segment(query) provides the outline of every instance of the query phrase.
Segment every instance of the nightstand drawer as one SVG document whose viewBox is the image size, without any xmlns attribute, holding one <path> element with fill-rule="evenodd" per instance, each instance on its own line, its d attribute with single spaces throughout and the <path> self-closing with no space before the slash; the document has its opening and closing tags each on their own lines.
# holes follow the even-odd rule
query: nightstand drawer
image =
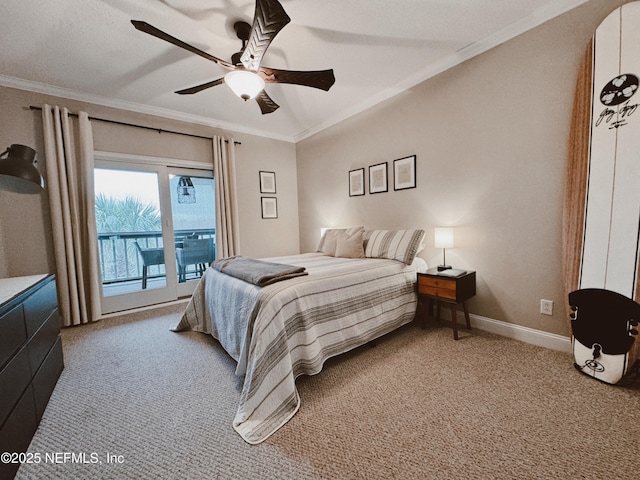
<svg viewBox="0 0 640 480">
<path fill-rule="evenodd" d="M 451 289 L 437 287 L 433 287 L 424 285 L 419 285 L 418 290 L 419 294 L 427 295 L 441 298 L 445 299 L 456 300 L 456 292 L 455 288 Z"/>
<path fill-rule="evenodd" d="M 418 293 L 452 300 L 456 300 L 456 281 L 453 279 L 446 279 L 418 276 Z"/>
</svg>

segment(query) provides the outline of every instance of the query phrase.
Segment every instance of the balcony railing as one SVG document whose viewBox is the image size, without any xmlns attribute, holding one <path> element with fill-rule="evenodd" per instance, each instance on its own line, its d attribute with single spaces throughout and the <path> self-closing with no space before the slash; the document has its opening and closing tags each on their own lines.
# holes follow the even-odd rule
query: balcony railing
<svg viewBox="0 0 640 480">
<path fill-rule="evenodd" d="M 151 248 L 163 248 L 162 232 L 103 232 L 98 235 L 98 241 L 102 281 L 104 285 L 141 279 L 142 261 L 135 246 L 136 241 L 142 249 Z M 178 247 L 185 238 L 211 238 L 215 244 L 215 229 L 197 229 L 195 230 L 178 230 L 174 232 L 174 241 Z M 164 265 L 149 266 L 147 274 L 148 278 L 160 277 L 165 275 Z"/>
</svg>

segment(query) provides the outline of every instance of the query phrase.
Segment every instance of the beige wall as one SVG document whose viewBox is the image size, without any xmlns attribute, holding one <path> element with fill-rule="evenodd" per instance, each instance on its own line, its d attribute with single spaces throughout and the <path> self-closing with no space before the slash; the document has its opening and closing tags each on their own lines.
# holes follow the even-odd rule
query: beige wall
<svg viewBox="0 0 640 480">
<path fill-rule="evenodd" d="M 238 198 L 241 215 L 241 241 L 243 254 L 258 257 L 264 257 L 299 253 L 299 238 L 297 172 L 295 160 L 295 145 L 291 143 L 257 137 L 242 137 L 242 145 L 235 150 L 242 151 L 242 157 L 252 161 L 243 161 L 238 156 L 237 173 L 240 194 Z M 276 173 L 276 194 L 260 194 L 259 175 L 260 170 Z M 261 196 L 277 197 L 278 219 L 261 219 Z"/>
<path fill-rule="evenodd" d="M 236 147 L 238 195 L 240 207 L 240 245 L 242 254 L 253 256 L 292 254 L 299 252 L 295 145 L 291 143 L 244 134 L 236 134 L 235 139 L 243 144 Z M 47 194 L 29 195 L 0 190 L 0 278 L 51 272 L 55 271 Z M 0 149 L 16 142 L 36 148 L 40 171 L 45 172 L 43 148 L 41 112 L 29 109 L 29 105 L 40 106 L 45 103 L 67 106 L 71 111 L 85 110 L 92 116 L 199 135 L 209 136 L 215 131 L 210 127 L 181 122 L 8 88 L 0 86 Z M 211 142 L 207 140 L 92 121 L 95 150 L 198 161 L 212 165 Z M 277 176 L 279 218 L 275 220 L 262 220 L 260 212 L 259 170 L 275 171 Z M 233 132 L 216 131 L 220 134 L 233 135 Z"/>
<path fill-rule="evenodd" d="M 561 236 L 563 192 L 573 94 L 579 64 L 592 33 L 603 18 L 624 1 L 598 0 L 587 4 L 433 78 L 400 95 L 297 144 L 301 251 L 314 250 L 321 227 L 363 224 L 369 228 L 426 228 L 428 248 L 421 254 L 432 267 L 442 262 L 442 252 L 433 247 L 433 226 L 456 226 L 456 248 L 447 252 L 447 264 L 477 271 L 478 295 L 470 302 L 471 313 L 553 333 L 569 335 L 561 276 Z M 389 161 L 389 192 L 348 198 L 348 170 Z M 417 189 L 393 191 L 392 160 L 413 154 L 417 155 Z M 544 298 L 555 301 L 554 316 L 539 315 L 539 301 Z"/>
</svg>

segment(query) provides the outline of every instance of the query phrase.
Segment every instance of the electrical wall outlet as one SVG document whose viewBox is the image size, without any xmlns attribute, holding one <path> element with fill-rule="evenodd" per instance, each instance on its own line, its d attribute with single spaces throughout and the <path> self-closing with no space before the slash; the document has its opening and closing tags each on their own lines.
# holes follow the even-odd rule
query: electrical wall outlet
<svg viewBox="0 0 640 480">
<path fill-rule="evenodd" d="M 550 300 L 541 299 L 540 304 L 540 313 L 546 315 L 553 315 L 553 304 L 554 302 Z"/>
</svg>

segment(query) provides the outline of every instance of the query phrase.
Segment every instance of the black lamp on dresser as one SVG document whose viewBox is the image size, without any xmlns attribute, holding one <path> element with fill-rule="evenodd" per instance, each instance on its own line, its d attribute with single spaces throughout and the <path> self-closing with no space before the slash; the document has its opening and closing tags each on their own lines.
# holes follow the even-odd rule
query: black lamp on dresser
<svg viewBox="0 0 640 480">
<path fill-rule="evenodd" d="M 55 279 L 53 275 L 37 275 L 33 276 L 0 279 L 0 452 L 7 452 L 14 456 L 5 458 L 0 463 L 0 479 L 13 478 L 20 465 L 20 453 L 26 451 L 45 411 L 48 402 L 63 368 L 63 360 Z"/>
</svg>

